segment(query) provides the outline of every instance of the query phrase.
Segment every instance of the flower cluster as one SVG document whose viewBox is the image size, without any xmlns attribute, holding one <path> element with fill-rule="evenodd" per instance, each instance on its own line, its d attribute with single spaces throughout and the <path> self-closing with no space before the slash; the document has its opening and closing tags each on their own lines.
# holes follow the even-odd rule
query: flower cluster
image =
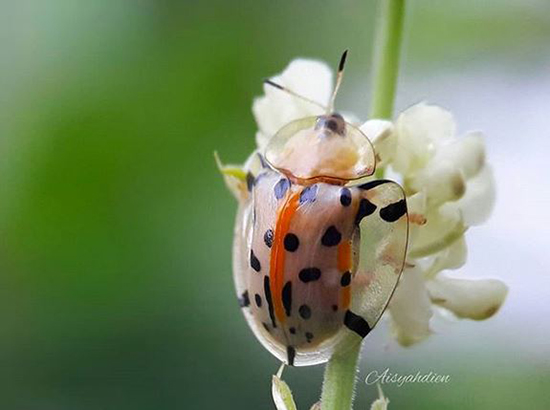
<svg viewBox="0 0 550 410">
<path fill-rule="evenodd" d="M 418 104 L 401 113 L 394 123 L 372 120 L 361 126 L 368 136 L 370 132 L 378 132 L 374 142 L 379 153 L 382 165 L 389 168 L 401 181 L 407 195 L 407 201 L 411 216 L 411 234 L 407 261 L 408 265 L 389 308 L 396 338 L 401 345 L 409 345 L 422 340 L 430 334 L 429 322 L 435 305 L 453 312 L 457 317 L 478 320 L 489 318 L 499 309 L 507 294 L 507 288 L 501 281 L 494 279 L 479 279 L 455 278 L 439 273 L 444 270 L 454 270 L 464 265 L 468 253 L 464 235 L 468 227 L 483 223 L 491 213 L 495 198 L 494 180 L 491 168 L 486 162 L 483 135 L 478 132 L 472 132 L 460 137 L 456 137 L 456 126 L 451 114 L 439 107 L 422 104 Z"/>
<path fill-rule="evenodd" d="M 451 311 L 457 317 L 478 320 L 489 318 L 499 309 L 507 294 L 507 286 L 497 279 L 471 279 L 449 276 L 441 271 L 458 269 L 466 262 L 467 248 L 464 235 L 468 227 L 480 224 L 487 219 L 493 207 L 495 196 L 494 182 L 491 168 L 486 162 L 483 135 L 474 131 L 458 138 L 452 114 L 439 107 L 421 103 L 402 112 L 394 122 L 374 118 L 362 124 L 351 114 L 342 113 L 347 121 L 359 127 L 373 143 L 377 154 L 377 176 L 383 174 L 400 182 L 406 192 L 410 218 L 410 239 L 406 268 L 389 307 L 393 331 L 398 342 L 405 346 L 421 341 L 431 334 L 430 321 L 434 312 L 440 309 Z M 265 95 L 256 99 L 253 104 L 253 111 L 258 127 L 256 139 L 258 149 L 261 153 L 272 135 L 290 121 L 309 116 L 323 114 L 323 110 L 317 106 L 265 85 Z M 310 60 L 296 59 L 280 74 L 271 80 L 321 104 L 328 104 L 332 88 L 332 71 L 323 63 Z M 226 177 L 229 187 L 238 196 L 243 187 L 238 178 Z M 244 175 L 248 168 L 246 164 L 242 167 L 224 168 L 225 175 Z"/>
</svg>

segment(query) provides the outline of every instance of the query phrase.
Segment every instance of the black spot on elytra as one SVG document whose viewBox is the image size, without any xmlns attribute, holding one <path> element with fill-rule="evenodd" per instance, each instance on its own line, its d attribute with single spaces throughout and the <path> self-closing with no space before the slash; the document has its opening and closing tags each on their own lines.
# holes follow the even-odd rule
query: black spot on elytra
<svg viewBox="0 0 550 410">
<path fill-rule="evenodd" d="M 292 252 L 296 251 L 298 249 L 299 245 L 299 241 L 298 237 L 294 234 L 290 233 L 287 233 L 284 239 L 284 246 L 287 251 Z"/>
<path fill-rule="evenodd" d="M 294 327 L 290 327 L 289 330 L 290 333 L 292 334 L 296 334 L 296 329 Z"/>
<path fill-rule="evenodd" d="M 299 278 L 302 282 L 307 283 L 313 281 L 317 281 L 321 277 L 321 273 L 320 269 L 313 267 L 311 268 L 306 268 L 302 269 L 299 273 Z"/>
<path fill-rule="evenodd" d="M 335 246 L 339 244 L 341 240 L 341 234 L 337 229 L 336 227 L 332 225 L 326 230 L 321 239 L 321 243 L 325 246 L 330 247 Z"/>
<path fill-rule="evenodd" d="M 348 188 L 345 187 L 341 189 L 340 196 L 340 201 L 341 205 L 346 207 L 350 205 L 352 201 L 352 197 L 351 192 Z"/>
<path fill-rule="evenodd" d="M 287 346 L 287 359 L 289 367 L 294 365 L 295 354 L 296 354 L 294 347 L 290 346 Z"/>
<path fill-rule="evenodd" d="M 280 179 L 274 187 L 274 192 L 276 199 L 280 199 L 284 197 L 287 191 L 290 186 L 290 183 L 288 179 L 282 178 L 284 179 Z"/>
<path fill-rule="evenodd" d="M 406 203 L 404 199 L 386 206 L 380 210 L 380 217 L 384 220 L 388 222 L 394 222 L 396 221 L 407 212 L 407 208 Z"/>
<path fill-rule="evenodd" d="M 372 214 L 376 209 L 376 205 L 372 204 L 368 199 L 364 198 L 360 201 L 355 221 L 355 223 L 358 224 L 362 221 L 362 219 Z"/>
<path fill-rule="evenodd" d="M 305 335 L 306 338 L 308 343 L 310 343 L 314 337 L 313 333 L 309 332 L 306 332 Z"/>
<path fill-rule="evenodd" d="M 250 305 L 250 301 L 248 291 L 245 291 L 238 300 L 240 308 L 248 307 Z"/>
<path fill-rule="evenodd" d="M 268 309 L 270 318 L 272 323 L 272 325 L 275 329 L 276 325 L 271 293 L 269 277 L 265 275 L 264 280 L 264 290 L 266 301 L 268 305 Z"/>
<path fill-rule="evenodd" d="M 341 280 L 340 283 L 342 287 L 348 287 L 351 282 L 351 274 L 348 270 L 348 272 L 346 272 L 341 276 Z"/>
<path fill-rule="evenodd" d="M 304 304 L 299 307 L 299 313 L 302 318 L 306 320 L 310 318 L 311 316 L 311 310 L 309 306 Z"/>
<path fill-rule="evenodd" d="M 292 284 L 289 280 L 284 286 L 282 290 L 282 300 L 283 306 L 285 310 L 286 315 L 289 316 L 291 315 L 292 299 Z"/>
<path fill-rule="evenodd" d="M 344 319 L 344 325 L 356 333 L 363 338 L 368 335 L 371 329 L 369 325 L 366 320 L 359 316 L 348 310 L 347 309 Z"/>
<path fill-rule="evenodd" d="M 308 202 L 313 202 L 315 201 L 318 189 L 318 187 L 315 183 L 315 185 L 308 186 L 304 188 L 300 195 L 300 201 L 299 199 L 300 204 L 302 204 Z"/>
<path fill-rule="evenodd" d="M 380 185 L 391 182 L 391 181 L 383 179 L 379 179 L 381 180 L 376 180 L 368 182 L 364 184 L 358 186 L 358 188 L 365 190 L 369 190 L 374 188 Z"/>
<path fill-rule="evenodd" d="M 273 243 L 273 231 L 272 229 L 268 229 L 265 233 L 263 238 L 265 243 L 267 247 L 271 248 Z"/>
<path fill-rule="evenodd" d="M 336 305 L 332 305 L 332 309 L 335 313 L 338 309 L 338 306 L 335 304 Z"/>
<path fill-rule="evenodd" d="M 250 265 L 256 272 L 260 272 L 261 270 L 261 266 L 260 262 L 255 255 L 252 249 L 250 252 Z"/>
<path fill-rule="evenodd" d="M 255 183 L 255 179 L 254 175 L 250 172 L 249 171 L 246 175 L 246 179 L 247 189 L 249 192 L 252 191 L 253 188 Z"/>
<path fill-rule="evenodd" d="M 260 295 L 259 294 L 255 294 L 255 301 L 258 308 L 259 306 L 259 309 L 262 305 L 262 299 Z"/>
</svg>

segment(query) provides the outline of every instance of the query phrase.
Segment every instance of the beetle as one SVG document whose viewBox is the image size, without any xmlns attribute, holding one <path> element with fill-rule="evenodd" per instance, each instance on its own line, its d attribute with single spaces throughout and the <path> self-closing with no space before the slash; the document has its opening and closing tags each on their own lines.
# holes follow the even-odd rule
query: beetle
<svg viewBox="0 0 550 410">
<path fill-rule="evenodd" d="M 248 324 L 259 341 L 278 359 L 291 366 L 305 366 L 326 362 L 335 351 L 340 351 L 367 336 L 383 314 L 397 285 L 404 266 L 408 239 L 408 218 L 405 194 L 398 183 L 384 179 L 375 179 L 376 155 L 372 143 L 364 133 L 333 110 L 335 97 L 342 80 L 347 51 L 341 56 L 335 88 L 325 114 L 296 120 L 284 126 L 271 138 L 264 152 L 259 152 L 248 167 L 246 198 L 239 208 L 235 230 L 233 253 L 233 271 L 238 300 Z M 298 98 L 307 99 L 270 80 L 265 80 L 267 84 Z"/>
</svg>

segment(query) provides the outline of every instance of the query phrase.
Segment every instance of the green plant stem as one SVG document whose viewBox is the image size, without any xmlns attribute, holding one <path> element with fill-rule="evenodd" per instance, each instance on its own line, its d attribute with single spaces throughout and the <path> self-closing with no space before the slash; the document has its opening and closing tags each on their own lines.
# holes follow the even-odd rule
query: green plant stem
<svg viewBox="0 0 550 410">
<path fill-rule="evenodd" d="M 397 83 L 403 27 L 405 0 L 382 0 L 377 24 L 375 41 L 374 56 L 374 69 L 372 101 L 370 118 L 376 118 L 391 119 L 393 112 L 393 108 Z"/>
<path fill-rule="evenodd" d="M 321 410 L 348 410 L 352 408 L 356 378 L 356 371 L 362 342 L 358 342 L 348 350 L 341 354 L 337 353 L 333 355 L 327 364 L 325 370 L 321 400 Z"/>
<path fill-rule="evenodd" d="M 374 83 L 370 118 L 392 119 L 398 73 L 400 51 L 402 38 L 405 0 L 382 0 L 376 30 L 374 68 Z M 353 347 L 342 353 L 335 353 L 328 363 L 325 370 L 321 400 L 322 410 L 348 410 L 352 408 L 357 369 L 361 347 L 361 342 L 357 342 Z"/>
</svg>

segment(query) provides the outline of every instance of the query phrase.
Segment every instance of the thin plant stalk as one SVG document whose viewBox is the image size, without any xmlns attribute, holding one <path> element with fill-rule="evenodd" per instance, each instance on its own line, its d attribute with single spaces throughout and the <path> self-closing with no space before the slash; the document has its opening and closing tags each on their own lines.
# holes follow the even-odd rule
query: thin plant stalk
<svg viewBox="0 0 550 410">
<path fill-rule="evenodd" d="M 374 63 L 373 92 L 372 96 L 370 118 L 391 119 L 393 114 L 393 109 L 397 85 L 404 18 L 405 0 L 382 0 L 377 23 L 374 52 Z"/>
<path fill-rule="evenodd" d="M 405 0 L 382 0 L 381 2 L 376 31 L 375 44 L 373 93 L 370 118 L 392 119 L 398 74 L 400 51 L 402 40 Z M 356 380 L 357 368 L 362 344 L 358 342 L 343 353 L 335 353 L 326 365 L 321 398 L 321 410 L 348 410 L 352 409 Z"/>
</svg>

